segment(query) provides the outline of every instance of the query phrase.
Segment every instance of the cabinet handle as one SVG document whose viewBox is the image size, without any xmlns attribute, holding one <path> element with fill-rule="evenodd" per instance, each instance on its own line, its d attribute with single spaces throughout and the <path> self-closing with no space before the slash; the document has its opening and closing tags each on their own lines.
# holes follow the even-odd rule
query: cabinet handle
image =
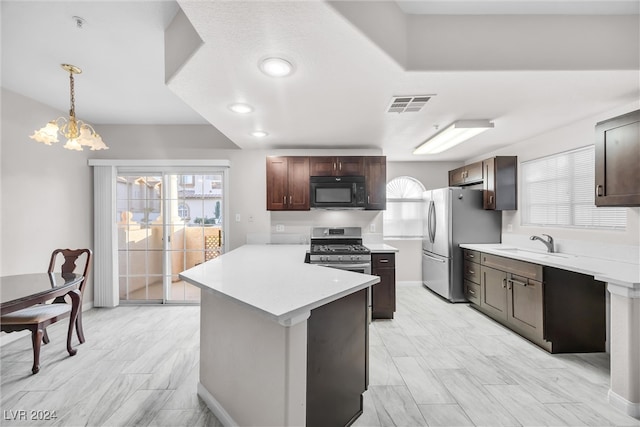
<svg viewBox="0 0 640 427">
<path fill-rule="evenodd" d="M 336 164 L 334 161 L 333 166 L 334 172 L 336 169 Z"/>
<path fill-rule="evenodd" d="M 476 294 L 476 292 L 470 289 L 467 289 L 469 294 L 474 295 Z"/>
<path fill-rule="evenodd" d="M 474 255 L 470 254 L 468 254 L 467 257 L 470 258 L 474 258 Z"/>
<path fill-rule="evenodd" d="M 493 204 L 494 198 L 494 197 L 492 194 L 489 198 L 489 203 L 492 204 Z"/>
<path fill-rule="evenodd" d="M 292 202 L 292 197 L 290 194 L 289 199 L 289 203 L 291 206 Z"/>
<path fill-rule="evenodd" d="M 506 288 L 506 282 L 507 282 L 506 278 L 504 279 L 503 280 L 502 287 L 505 288 Z"/>
<path fill-rule="evenodd" d="M 342 164 L 343 163 L 339 162 L 339 169 L 341 172 L 342 168 Z"/>
<path fill-rule="evenodd" d="M 528 283 L 516 280 L 510 279 L 509 281 L 510 283 L 520 285 L 524 287 L 528 286 Z"/>
<path fill-rule="evenodd" d="M 286 195 L 284 196 L 283 197 L 283 204 L 286 205 L 287 203 L 287 199 Z"/>
<path fill-rule="evenodd" d="M 467 273 L 470 274 L 475 274 L 473 270 L 468 270 Z"/>
<path fill-rule="evenodd" d="M 602 197 L 603 195 L 603 186 L 599 184 L 600 185 L 596 185 L 596 189 L 595 193 L 596 197 Z"/>
<path fill-rule="evenodd" d="M 387 263 L 390 261 L 387 259 L 381 259 L 380 258 L 379 263 Z"/>
<path fill-rule="evenodd" d="M 367 204 L 371 203 L 370 202 L 370 196 L 367 196 Z"/>
</svg>

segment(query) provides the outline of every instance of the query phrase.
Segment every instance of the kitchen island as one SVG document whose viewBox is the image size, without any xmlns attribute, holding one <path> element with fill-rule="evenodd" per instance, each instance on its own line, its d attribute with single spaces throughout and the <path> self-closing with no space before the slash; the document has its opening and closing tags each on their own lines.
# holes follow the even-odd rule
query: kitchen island
<svg viewBox="0 0 640 427">
<path fill-rule="evenodd" d="M 296 245 L 246 245 L 181 273 L 180 278 L 201 288 L 200 367 L 199 395 L 224 425 L 296 426 L 301 425 L 347 425 L 362 413 L 362 393 L 367 387 L 368 361 L 368 288 L 380 281 L 378 277 L 303 263 L 308 246 Z"/>
</svg>

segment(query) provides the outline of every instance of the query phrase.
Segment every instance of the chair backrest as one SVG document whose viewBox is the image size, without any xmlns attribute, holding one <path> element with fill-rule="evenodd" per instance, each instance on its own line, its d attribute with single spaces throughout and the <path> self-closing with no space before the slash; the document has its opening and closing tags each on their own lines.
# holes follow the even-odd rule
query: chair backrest
<svg viewBox="0 0 640 427">
<path fill-rule="evenodd" d="M 49 273 L 53 273 L 56 266 L 57 257 L 61 256 L 65 259 L 61 266 L 61 274 L 70 273 L 74 273 L 77 268 L 84 278 L 79 287 L 80 292 L 83 294 L 84 288 L 87 281 L 92 251 L 89 249 L 57 249 L 52 252 L 52 254 L 48 270 Z M 81 258 L 84 253 L 86 256 L 82 258 L 80 266 L 77 266 L 79 258 Z"/>
</svg>

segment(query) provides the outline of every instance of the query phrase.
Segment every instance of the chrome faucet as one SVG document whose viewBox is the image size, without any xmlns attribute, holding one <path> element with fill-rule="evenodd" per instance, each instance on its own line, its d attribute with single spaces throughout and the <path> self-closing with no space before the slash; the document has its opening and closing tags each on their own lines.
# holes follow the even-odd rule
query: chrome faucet
<svg viewBox="0 0 640 427">
<path fill-rule="evenodd" d="M 531 236 L 529 240 L 538 240 L 542 242 L 547 248 L 547 252 L 551 253 L 555 252 L 554 245 L 554 241 L 553 239 L 550 235 L 544 234 L 541 235 L 547 237 L 547 239 L 545 239 L 539 236 L 535 235 Z"/>
</svg>

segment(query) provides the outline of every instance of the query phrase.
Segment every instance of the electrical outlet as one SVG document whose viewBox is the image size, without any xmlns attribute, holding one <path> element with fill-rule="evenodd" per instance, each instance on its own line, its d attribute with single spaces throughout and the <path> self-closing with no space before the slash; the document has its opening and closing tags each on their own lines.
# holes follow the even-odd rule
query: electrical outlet
<svg viewBox="0 0 640 427">
<path fill-rule="evenodd" d="M 248 218 L 248 222 L 253 222 L 254 219 L 252 215 L 249 215 Z"/>
<path fill-rule="evenodd" d="M 236 222 L 240 222 L 241 220 L 241 216 L 238 212 L 236 215 L 235 213 L 235 220 Z"/>
<path fill-rule="evenodd" d="M 376 228 L 375 223 L 371 223 L 369 227 L 369 231 L 372 233 L 376 231 Z"/>
<path fill-rule="evenodd" d="M 277 224 L 276 227 L 276 232 L 284 232 L 285 228 L 283 224 Z"/>
</svg>

